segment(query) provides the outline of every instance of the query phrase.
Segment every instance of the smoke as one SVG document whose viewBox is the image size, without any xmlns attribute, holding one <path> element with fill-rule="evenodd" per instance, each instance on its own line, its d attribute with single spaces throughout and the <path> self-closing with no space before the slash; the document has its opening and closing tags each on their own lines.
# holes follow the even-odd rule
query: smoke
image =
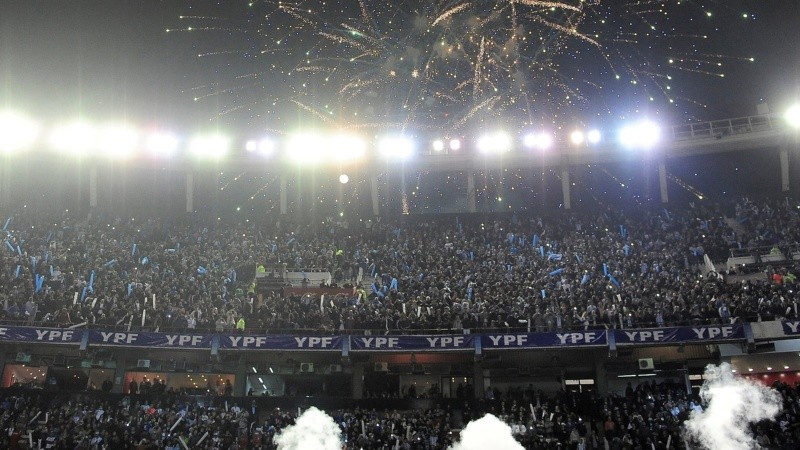
<svg viewBox="0 0 800 450">
<path fill-rule="evenodd" d="M 685 425 L 687 439 L 697 442 L 702 448 L 709 449 L 748 450 L 754 447 L 754 440 L 747 425 L 763 420 L 773 420 L 782 408 L 782 399 L 777 391 L 748 380 L 734 377 L 729 364 L 724 363 L 719 366 L 710 365 L 706 367 L 705 376 L 706 380 L 699 394 L 708 407 L 703 411 L 693 411 Z"/>
<path fill-rule="evenodd" d="M 342 446 L 340 428 L 331 417 L 315 407 L 311 407 L 298 417 L 294 425 L 287 427 L 280 433 L 274 437 L 274 441 L 277 445 L 278 450 L 341 450 Z"/>
<path fill-rule="evenodd" d="M 488 414 L 477 420 L 472 421 L 462 430 L 460 442 L 456 442 L 449 450 L 484 450 L 488 449 L 497 450 L 524 450 L 521 444 L 513 438 L 510 427 L 493 415 Z"/>
</svg>

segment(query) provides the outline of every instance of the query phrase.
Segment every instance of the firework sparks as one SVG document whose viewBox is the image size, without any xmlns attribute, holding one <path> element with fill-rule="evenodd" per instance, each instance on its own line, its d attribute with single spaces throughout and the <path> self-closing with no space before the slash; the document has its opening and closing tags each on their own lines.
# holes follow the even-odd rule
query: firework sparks
<svg viewBox="0 0 800 450">
<path fill-rule="evenodd" d="M 706 50 L 710 35 L 697 30 L 697 22 L 710 18 L 702 2 L 676 2 L 669 0 L 622 0 L 613 2 L 578 0 L 399 0 L 391 3 L 375 0 L 317 2 L 308 0 L 285 1 L 253 0 L 241 16 L 223 18 L 205 14 L 180 17 L 192 25 L 169 31 L 198 31 L 224 33 L 231 43 L 223 48 L 203 49 L 197 53 L 206 60 L 241 58 L 240 63 L 225 61 L 225 68 L 242 67 L 244 73 L 258 73 L 250 85 L 236 84 L 238 73 L 229 77 L 234 83 L 211 84 L 194 98 L 199 100 L 234 92 L 225 99 L 246 106 L 224 105 L 222 114 L 263 105 L 258 117 L 268 117 L 273 127 L 292 127 L 299 120 L 330 124 L 334 116 L 338 127 L 361 128 L 371 126 L 435 127 L 457 130 L 498 120 L 513 121 L 521 126 L 554 122 L 566 116 L 624 115 L 646 103 L 649 108 L 672 108 L 680 98 L 669 81 L 674 75 L 724 77 L 722 62 L 753 59 L 719 54 Z M 689 26 L 676 26 L 687 18 L 698 19 Z M 259 101 L 266 91 L 272 101 Z M 702 104 L 686 100 L 685 105 Z"/>
</svg>

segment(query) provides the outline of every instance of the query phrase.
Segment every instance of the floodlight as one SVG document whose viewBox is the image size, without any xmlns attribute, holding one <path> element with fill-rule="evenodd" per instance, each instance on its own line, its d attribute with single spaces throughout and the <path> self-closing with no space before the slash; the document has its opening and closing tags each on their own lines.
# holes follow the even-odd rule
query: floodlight
<svg viewBox="0 0 800 450">
<path fill-rule="evenodd" d="M 535 148 L 540 150 L 544 150 L 548 148 L 552 145 L 552 139 L 551 135 L 545 132 L 539 133 L 529 133 L 523 137 L 523 145 L 528 148 Z"/>
<path fill-rule="evenodd" d="M 366 153 L 367 144 L 361 137 L 352 135 L 342 134 L 333 137 L 330 141 L 329 148 L 329 152 L 333 159 L 341 162 L 352 161 L 362 158 Z"/>
<path fill-rule="evenodd" d="M 451 139 L 449 143 L 449 146 L 450 150 L 456 151 L 460 149 L 461 147 L 461 141 L 458 139 Z"/>
<path fill-rule="evenodd" d="M 108 124 L 99 129 L 96 134 L 94 145 L 96 150 L 105 156 L 114 157 L 127 157 L 131 155 L 136 151 L 139 139 L 138 132 L 133 128 L 125 124 Z"/>
<path fill-rule="evenodd" d="M 587 137 L 587 141 L 591 144 L 596 144 L 600 142 L 601 138 L 601 134 L 599 130 L 595 129 L 588 131 Z"/>
<path fill-rule="evenodd" d="M 570 135 L 570 141 L 575 145 L 580 145 L 584 143 L 585 141 L 585 136 L 583 132 L 579 130 L 574 130 Z"/>
<path fill-rule="evenodd" d="M 299 163 L 316 163 L 324 160 L 326 143 L 319 135 L 312 133 L 298 133 L 289 138 L 286 149 L 288 157 L 292 160 Z"/>
<path fill-rule="evenodd" d="M 74 122 L 58 126 L 54 128 L 49 137 L 49 142 L 52 148 L 59 151 L 79 156 L 91 150 L 94 146 L 96 131 L 94 127 L 87 122 L 79 121 Z"/>
<path fill-rule="evenodd" d="M 789 125 L 797 129 L 800 129 L 800 104 L 795 104 L 788 109 L 785 117 Z"/>
<path fill-rule="evenodd" d="M 226 155 L 230 149 L 231 142 L 229 138 L 220 134 L 208 134 L 194 137 L 190 142 L 189 147 L 189 153 L 197 158 L 206 159 L 218 159 Z"/>
<path fill-rule="evenodd" d="M 444 143 L 441 139 L 437 139 L 432 142 L 432 147 L 434 151 L 439 152 L 443 151 L 444 149 Z"/>
<path fill-rule="evenodd" d="M 653 147 L 659 139 L 660 135 L 660 131 L 657 125 L 649 121 L 643 121 L 636 124 L 625 126 L 620 132 L 619 138 L 622 145 L 628 148 L 638 148 L 645 149 Z"/>
<path fill-rule="evenodd" d="M 28 149 L 36 140 L 39 135 L 40 127 L 35 121 L 19 113 L 8 111 L 0 112 L 0 153 L 4 153 L 9 154 Z"/>
<path fill-rule="evenodd" d="M 387 158 L 405 159 L 411 156 L 414 151 L 414 143 L 410 138 L 403 136 L 387 136 L 380 140 L 378 147 L 380 153 Z"/>
<path fill-rule="evenodd" d="M 145 139 L 144 147 L 147 152 L 153 156 L 161 158 L 167 158 L 173 156 L 177 150 L 179 143 L 179 139 L 173 134 L 166 132 L 151 132 Z"/>
<path fill-rule="evenodd" d="M 339 182 L 342 184 L 347 184 L 349 181 L 349 176 L 346 174 L 341 174 L 339 177 Z"/>
<path fill-rule="evenodd" d="M 479 151 L 483 153 L 495 153 L 506 152 L 511 149 L 511 138 L 504 132 L 499 131 L 482 136 L 477 142 Z"/>
<path fill-rule="evenodd" d="M 270 156 L 274 153 L 275 149 L 275 145 L 274 141 L 268 138 L 263 138 L 259 140 L 251 140 L 246 142 L 246 149 L 248 152 L 255 153 L 265 157 Z"/>
</svg>

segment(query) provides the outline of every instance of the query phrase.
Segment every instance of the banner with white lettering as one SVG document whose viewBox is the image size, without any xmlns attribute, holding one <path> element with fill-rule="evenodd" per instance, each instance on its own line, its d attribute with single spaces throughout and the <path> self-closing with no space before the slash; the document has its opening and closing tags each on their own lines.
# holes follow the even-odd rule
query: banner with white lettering
<svg viewBox="0 0 800 450">
<path fill-rule="evenodd" d="M 289 336 L 267 335 L 224 335 L 220 337 L 220 349 L 248 349 L 271 350 L 292 350 L 315 351 L 340 351 L 342 347 L 342 336 Z"/>
<path fill-rule="evenodd" d="M 351 336 L 351 351 L 421 351 L 462 350 L 470 350 L 474 349 L 474 335 L 435 335 L 425 336 L 422 335 L 418 336 Z"/>
<path fill-rule="evenodd" d="M 93 345 L 126 346 L 149 347 L 176 348 L 204 349 L 211 348 L 212 335 L 184 333 L 127 332 L 121 332 L 89 330 L 89 343 Z"/>
<path fill-rule="evenodd" d="M 7 341 L 30 342 L 37 342 L 57 344 L 80 344 L 81 339 L 83 334 L 83 330 L 44 328 L 18 327 L 10 326 L 8 327 L 0 327 L 0 342 Z"/>
<path fill-rule="evenodd" d="M 796 335 L 800 334 L 800 321 L 782 321 L 783 331 L 785 335 Z"/>
<path fill-rule="evenodd" d="M 671 328 L 649 329 L 614 330 L 614 335 L 617 345 L 659 344 L 664 343 L 693 342 L 711 341 L 732 340 L 740 340 L 745 339 L 744 328 L 742 324 L 733 324 L 731 325 L 716 325 L 689 327 Z"/>
<path fill-rule="evenodd" d="M 577 331 L 558 333 L 550 333 L 546 332 L 534 333 L 504 334 L 485 334 L 481 336 L 481 345 L 483 349 L 507 349 L 522 348 L 596 346 L 607 345 L 607 336 L 605 330 L 594 330 L 592 331 Z"/>
</svg>

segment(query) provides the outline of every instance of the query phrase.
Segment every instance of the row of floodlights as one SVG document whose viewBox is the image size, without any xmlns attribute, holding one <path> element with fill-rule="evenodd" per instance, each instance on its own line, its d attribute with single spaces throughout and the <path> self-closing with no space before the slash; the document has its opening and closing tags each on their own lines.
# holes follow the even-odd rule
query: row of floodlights
<svg viewBox="0 0 800 450">
<path fill-rule="evenodd" d="M 17 153 L 42 144 L 57 152 L 78 156 L 87 155 L 115 158 L 127 158 L 143 153 L 156 158 L 172 157 L 182 148 L 189 156 L 207 159 L 219 159 L 230 153 L 234 141 L 229 137 L 221 133 L 200 134 L 185 141 L 175 134 L 158 130 L 142 131 L 122 122 L 96 125 L 83 121 L 78 121 L 55 126 L 46 133 L 38 122 L 22 114 L 0 111 L 0 153 Z M 363 137 L 350 134 L 325 134 L 309 132 L 293 134 L 281 140 L 286 157 L 297 162 L 334 161 L 342 162 L 355 161 L 366 156 L 369 144 Z M 654 147 L 660 139 L 660 128 L 652 122 L 644 120 L 624 126 L 618 133 L 618 143 L 629 149 L 646 149 Z M 418 151 L 413 138 L 402 135 L 390 135 L 377 139 L 377 153 L 392 159 L 406 159 Z M 485 154 L 495 154 L 511 151 L 515 146 L 515 141 L 509 133 L 496 131 L 481 136 L 474 142 L 476 151 Z M 602 143 L 604 137 L 598 129 L 572 131 L 568 137 L 569 144 L 578 147 L 595 146 Z M 533 132 L 522 136 L 521 143 L 524 148 L 543 151 L 553 146 L 556 136 L 547 132 Z M 273 156 L 278 150 L 278 141 L 270 137 L 245 142 L 245 150 L 250 153 L 265 156 Z M 428 150 L 431 154 L 458 153 L 465 144 L 460 138 L 433 139 Z M 800 129 L 800 104 L 789 109 L 786 118 L 790 125 Z"/>
<path fill-rule="evenodd" d="M 45 135 L 37 122 L 23 115 L 8 112 L 0 114 L 0 150 L 4 153 L 14 153 L 26 150 L 44 141 L 51 150 L 76 156 L 97 155 L 113 158 L 128 158 L 142 151 L 154 157 L 170 157 L 177 153 L 183 143 L 187 153 L 192 156 L 214 159 L 220 158 L 229 153 L 232 147 L 232 139 L 222 134 L 214 133 L 195 136 L 184 143 L 176 134 L 162 131 L 142 132 L 129 125 L 116 123 L 96 125 L 81 121 L 56 126 Z M 303 162 L 332 159 L 344 162 L 361 159 L 367 154 L 368 141 L 359 136 L 347 134 L 326 135 L 310 133 L 290 135 L 285 142 L 285 149 L 288 159 Z M 658 141 L 659 127 L 649 122 L 642 122 L 623 129 L 620 135 L 622 145 L 633 148 L 649 148 Z M 378 152 L 383 156 L 402 159 L 412 156 L 417 150 L 414 140 L 407 136 L 396 135 L 380 138 L 377 143 Z M 479 152 L 489 154 L 510 151 L 515 144 L 508 133 L 499 131 L 482 135 L 476 142 L 476 148 Z M 245 150 L 251 153 L 270 157 L 278 151 L 278 142 L 270 137 L 257 140 L 250 140 L 245 143 Z M 551 134 L 542 132 L 524 135 L 522 145 L 527 148 L 545 150 L 553 146 L 554 138 Z M 597 130 L 575 131 L 570 134 L 570 142 L 574 145 L 595 145 L 601 142 L 601 133 Z M 451 153 L 461 151 L 463 144 L 461 139 L 454 138 L 446 140 L 438 139 L 431 142 L 430 153 Z"/>
</svg>

